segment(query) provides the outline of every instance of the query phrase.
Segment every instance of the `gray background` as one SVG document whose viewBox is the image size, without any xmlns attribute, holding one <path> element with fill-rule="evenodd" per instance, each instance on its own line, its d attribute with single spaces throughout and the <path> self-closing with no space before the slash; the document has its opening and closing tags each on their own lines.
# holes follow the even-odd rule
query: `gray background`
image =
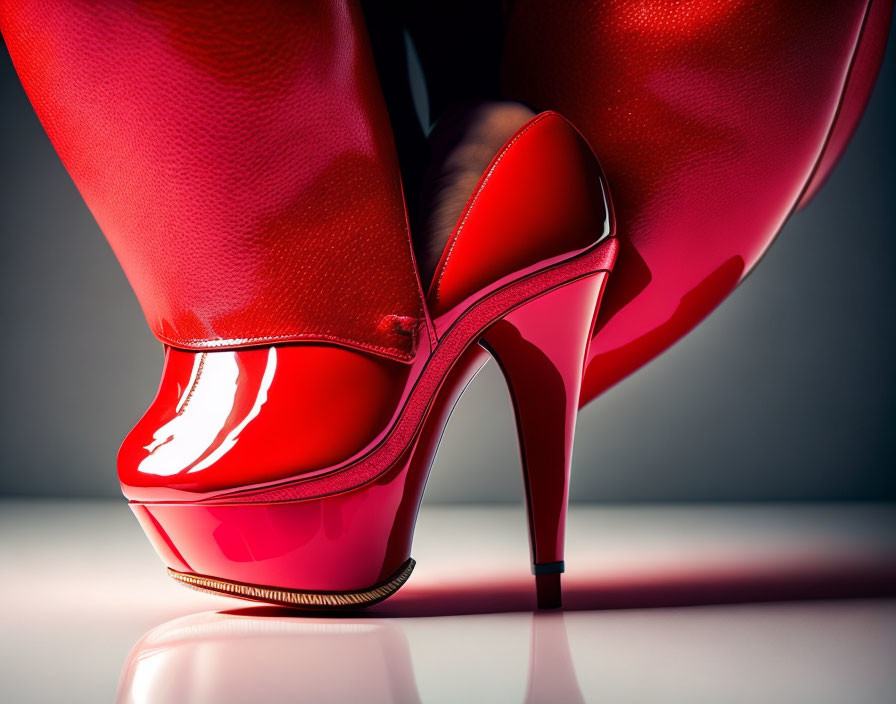
<svg viewBox="0 0 896 704">
<path fill-rule="evenodd" d="M 590 405 L 580 414 L 572 497 L 584 500 L 710 500 L 895 499 L 893 418 L 894 264 L 896 80 L 892 35 L 886 62 L 867 114 L 833 178 L 807 210 L 793 218 L 756 272 L 698 329 L 658 359 Z M 117 445 L 153 397 L 162 355 L 108 246 L 50 146 L 4 54 L 0 59 L 0 323 L 4 332 L 0 368 L 3 397 L 0 433 L 0 495 L 117 496 L 114 462 Z M 522 495 L 511 412 L 499 372 L 490 364 L 462 399 L 446 433 L 426 496 L 429 501 L 516 501 Z"/>
</svg>

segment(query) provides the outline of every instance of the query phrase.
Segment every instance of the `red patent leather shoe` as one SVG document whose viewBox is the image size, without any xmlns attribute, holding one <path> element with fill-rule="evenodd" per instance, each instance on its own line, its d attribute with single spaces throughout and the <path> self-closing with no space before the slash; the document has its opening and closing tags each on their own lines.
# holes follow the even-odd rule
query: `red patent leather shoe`
<svg viewBox="0 0 896 704">
<path fill-rule="evenodd" d="M 521 436 L 532 540 L 532 560 L 541 605 L 558 605 L 569 468 L 582 370 L 593 319 L 617 246 L 599 167 L 586 142 L 569 123 L 555 113 L 544 113 L 527 122 L 491 161 L 452 232 L 429 289 L 425 325 L 409 332 L 416 337 L 416 358 L 406 365 L 343 348 L 310 344 L 221 351 L 188 351 L 168 347 L 159 395 L 121 447 L 118 472 L 132 508 L 175 579 L 200 589 L 297 607 L 321 608 L 372 604 L 392 594 L 410 575 L 413 526 L 429 468 L 452 406 L 489 353 L 497 359 L 511 387 Z"/>
</svg>

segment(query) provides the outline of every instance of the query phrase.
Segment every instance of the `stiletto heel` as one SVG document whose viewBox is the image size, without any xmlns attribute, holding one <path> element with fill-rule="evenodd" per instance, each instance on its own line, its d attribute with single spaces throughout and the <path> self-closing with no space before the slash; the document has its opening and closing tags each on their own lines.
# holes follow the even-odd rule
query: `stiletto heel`
<svg viewBox="0 0 896 704">
<path fill-rule="evenodd" d="M 581 380 L 596 309 L 606 278 L 596 274 L 582 278 L 537 298 L 507 315 L 487 332 L 480 344 L 488 349 L 502 370 L 509 388 L 516 417 L 528 513 L 532 567 L 536 582 L 538 607 L 544 609 L 561 607 L 561 574 L 564 570 L 565 526 L 569 477 Z M 556 316 L 556 310 L 564 310 L 564 316 Z"/>
</svg>

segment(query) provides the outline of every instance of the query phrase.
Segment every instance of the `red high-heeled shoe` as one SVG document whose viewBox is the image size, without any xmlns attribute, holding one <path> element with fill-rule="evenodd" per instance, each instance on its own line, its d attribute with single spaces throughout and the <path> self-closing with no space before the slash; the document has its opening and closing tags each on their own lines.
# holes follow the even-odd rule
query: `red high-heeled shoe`
<svg viewBox="0 0 896 704">
<path fill-rule="evenodd" d="M 392 138 L 357 3 L 330 0 L 275 6 L 120 2 L 96 8 L 54 0 L 17 0 L 0 5 L 0 25 L 22 82 L 58 152 L 118 255 L 155 334 L 167 345 L 159 394 L 120 448 L 118 476 L 134 511 L 174 578 L 190 586 L 251 599 L 314 608 L 366 605 L 391 595 L 411 573 L 410 545 L 417 509 L 438 439 L 456 398 L 490 352 L 498 358 L 513 391 L 522 440 L 536 580 L 542 605 L 558 604 L 570 452 L 583 366 L 593 318 L 618 246 L 600 168 L 586 141 L 566 120 L 552 112 L 534 117 L 513 136 L 488 166 L 449 240 L 428 295 L 424 298 L 411 251 Z"/>
<path fill-rule="evenodd" d="M 623 249 L 618 270 L 598 318 L 583 387 L 583 405 L 667 348 L 709 314 L 753 268 L 797 205 L 803 205 L 817 191 L 846 145 L 869 98 L 884 52 L 894 0 L 841 0 L 779 3 L 774 0 L 727 0 L 723 2 L 683 2 L 611 0 L 596 2 L 546 2 L 542 0 L 514 0 L 510 5 L 503 69 L 505 95 L 543 110 L 555 109 L 573 120 L 599 154 L 613 191 Z"/>
<path fill-rule="evenodd" d="M 346 446 L 343 428 L 359 439 L 358 427 L 370 428 L 365 410 L 348 401 L 369 398 L 344 378 L 345 364 L 333 370 L 313 359 L 325 349 L 309 345 L 209 352 L 168 349 L 159 395 L 121 447 L 118 472 L 132 508 L 175 579 L 195 588 L 285 605 L 315 608 L 370 605 L 390 595 L 408 578 L 413 567 L 410 552 L 414 524 L 429 468 L 452 406 L 489 353 L 498 360 L 511 388 L 519 429 L 539 605 L 559 605 L 568 478 L 582 371 L 594 313 L 618 247 L 598 165 L 586 143 L 569 123 L 554 113 L 544 113 L 527 122 L 493 159 L 462 214 L 443 255 L 428 295 L 426 325 L 415 330 L 417 355 L 401 377 L 392 377 L 394 410 L 386 425 L 348 456 L 326 463 L 332 445 Z"/>
</svg>

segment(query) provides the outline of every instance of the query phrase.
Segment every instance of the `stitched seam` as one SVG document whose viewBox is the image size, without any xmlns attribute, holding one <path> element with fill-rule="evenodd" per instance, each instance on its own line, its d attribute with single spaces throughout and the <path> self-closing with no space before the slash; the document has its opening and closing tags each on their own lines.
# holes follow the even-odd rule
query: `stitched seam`
<svg viewBox="0 0 896 704">
<path fill-rule="evenodd" d="M 406 360 L 413 358 L 413 352 L 403 352 L 399 347 L 389 347 L 357 342 L 353 340 L 332 335 L 309 333 L 305 333 L 212 340 L 201 338 L 173 338 L 159 333 L 155 333 L 159 340 L 173 346 L 193 346 L 203 348 L 212 348 L 268 342 L 281 342 L 308 339 L 347 344 L 353 347 L 378 352 L 382 354 Z"/>
<path fill-rule="evenodd" d="M 534 118 L 507 143 L 496 157 L 483 178 L 481 183 L 467 206 L 461 221 L 452 236 L 450 245 L 444 261 L 441 267 L 433 291 L 435 304 L 440 301 L 440 287 L 455 247 L 469 218 L 483 191 L 495 171 L 505 156 L 518 140 L 522 138 L 526 133 L 546 118 L 553 116 L 554 112 L 546 112 Z"/>
</svg>

